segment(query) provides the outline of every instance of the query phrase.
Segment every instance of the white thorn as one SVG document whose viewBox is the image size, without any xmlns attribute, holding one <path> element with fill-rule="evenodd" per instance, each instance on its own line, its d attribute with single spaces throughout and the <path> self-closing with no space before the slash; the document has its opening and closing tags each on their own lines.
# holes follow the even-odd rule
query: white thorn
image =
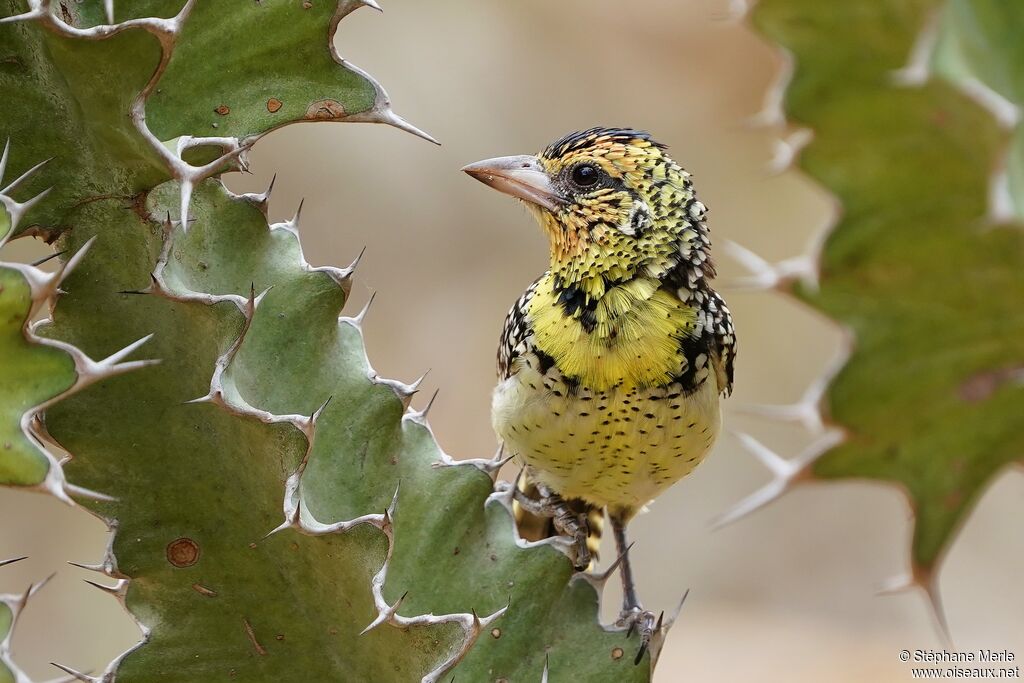
<svg viewBox="0 0 1024 683">
<path fill-rule="evenodd" d="M 1022 119 L 1022 111 L 1020 107 L 975 77 L 970 77 L 957 82 L 957 86 L 968 96 L 994 116 L 1000 125 L 1008 129 L 1014 128 Z"/>
<path fill-rule="evenodd" d="M 101 683 L 101 678 L 93 677 L 56 662 L 51 662 L 51 665 L 72 676 L 75 680 L 82 681 L 86 683 Z"/>
<path fill-rule="evenodd" d="M 716 518 L 712 523 L 712 528 L 717 530 L 742 518 L 774 501 L 795 484 L 807 476 L 811 466 L 815 461 L 844 439 L 841 430 L 834 429 L 826 432 L 799 455 L 791 460 L 785 459 L 749 435 L 741 433 L 737 434 L 743 446 L 762 462 L 773 474 L 772 480 Z"/>
<path fill-rule="evenodd" d="M 923 85 L 929 80 L 931 73 L 931 60 L 939 37 L 940 19 L 940 11 L 932 10 L 928 14 L 922 27 L 919 31 L 905 66 L 890 73 L 890 79 L 893 84 L 906 87 L 918 87 Z"/>
<path fill-rule="evenodd" d="M 67 561 L 67 564 L 88 571 L 90 571 L 101 574 L 108 577 L 112 576 L 111 569 L 105 564 L 94 564 L 82 563 L 74 561 Z"/>
<path fill-rule="evenodd" d="M 752 273 L 749 277 L 739 279 L 727 284 L 726 288 L 736 290 L 768 290 L 775 289 L 794 280 L 800 280 L 811 286 L 815 286 L 817 282 L 817 272 L 814 258 L 808 255 L 799 256 L 784 260 L 776 264 L 771 264 L 749 249 L 731 240 L 725 240 L 723 244 L 726 252 Z"/>
<path fill-rule="evenodd" d="M 125 596 L 127 590 L 128 580 L 126 579 L 119 579 L 113 586 L 109 586 L 86 579 L 82 580 L 87 584 L 103 592 L 121 599 Z"/>
<path fill-rule="evenodd" d="M 117 502 L 118 498 L 98 492 L 76 485 L 65 483 L 64 488 L 66 492 L 69 496 L 75 496 L 103 502 Z"/>
<path fill-rule="evenodd" d="M 358 314 L 352 318 L 355 326 L 361 328 L 367 313 L 369 311 L 370 307 L 374 301 L 376 295 L 376 291 L 371 293 L 369 298 L 364 306 Z M 360 252 L 360 257 L 363 255 Z M 353 268 L 355 263 L 354 261 Z"/>
<path fill-rule="evenodd" d="M 105 12 L 108 23 L 113 24 L 115 23 L 114 12 L 114 0 L 104 0 L 104 4 Z"/>
<path fill-rule="evenodd" d="M 424 408 L 418 411 L 414 411 L 410 410 L 408 414 L 408 418 L 421 424 L 425 424 L 426 422 L 427 416 L 433 405 L 439 393 L 439 389 L 436 389 Z"/>
<path fill-rule="evenodd" d="M 310 418 L 310 422 L 314 427 L 330 403 L 334 396 L 329 396 L 312 414 Z"/>
<path fill-rule="evenodd" d="M 876 594 L 881 595 L 892 595 L 905 592 L 917 586 L 911 573 L 904 573 L 889 578 L 881 582 L 878 587 Z"/>
<path fill-rule="evenodd" d="M 1017 218 L 1017 207 L 1012 193 L 1010 180 L 1004 157 L 1001 167 L 996 170 L 991 177 L 988 190 L 988 221 L 993 224 L 1013 223 Z"/>
<path fill-rule="evenodd" d="M 153 338 L 154 334 L 151 333 L 131 343 L 120 350 L 112 354 L 103 360 L 100 364 L 111 365 L 115 365 Z"/>
<path fill-rule="evenodd" d="M 42 9 L 34 8 L 27 12 L 20 14 L 0 18 L 0 24 L 13 23 L 23 21 L 27 21 L 45 18 L 45 14 Z"/>
<path fill-rule="evenodd" d="M 813 140 L 813 131 L 807 128 L 800 128 L 786 136 L 775 141 L 774 146 L 773 156 L 768 165 L 769 174 L 777 175 L 791 168 L 800 152 Z"/>
<path fill-rule="evenodd" d="M 9 154 L 10 144 L 10 138 L 8 137 L 5 142 L 4 148 L 2 154 L 0 154 L 0 183 L 2 183 L 5 172 Z"/>
<path fill-rule="evenodd" d="M 390 525 L 393 521 L 397 505 L 399 494 L 401 487 L 401 480 L 398 481 L 393 497 L 388 507 L 384 513 L 384 522 L 385 526 Z"/>
<path fill-rule="evenodd" d="M 820 397 L 805 397 L 797 403 L 780 405 L 762 404 L 741 404 L 734 407 L 734 411 L 773 420 L 799 423 L 810 433 L 816 435 L 821 434 L 826 428 L 818 406 Z"/>
<path fill-rule="evenodd" d="M 251 298 L 251 304 L 250 315 L 254 313 L 259 307 L 265 297 L 274 286 L 270 285 L 257 295 Z"/>
<path fill-rule="evenodd" d="M 923 583 L 923 587 L 934 621 L 936 628 L 944 646 L 948 649 L 954 649 L 954 645 L 952 636 L 937 583 L 936 577 L 932 575 Z"/>
<path fill-rule="evenodd" d="M 770 264 L 758 254 L 734 241 L 726 239 L 723 244 L 725 251 L 735 260 L 753 274 L 753 280 L 757 282 L 761 288 L 771 288 L 775 283 L 774 270 Z"/>
<path fill-rule="evenodd" d="M 795 60 L 790 52 L 780 49 L 779 53 L 782 59 L 782 63 L 773 82 L 766 92 L 761 110 L 747 120 L 747 126 L 754 128 L 764 128 L 776 126 L 781 126 L 785 124 L 784 97 L 793 76 Z"/>
<path fill-rule="evenodd" d="M 82 354 L 76 357 L 76 362 L 78 377 L 76 388 L 82 388 L 97 381 L 139 369 L 152 366 L 160 363 L 159 359 L 120 362 L 122 360 L 136 350 L 154 335 L 150 334 L 130 344 L 121 350 L 100 361 L 93 361 Z"/>
<path fill-rule="evenodd" d="M 189 214 L 193 190 L 193 181 L 189 176 L 181 179 L 179 184 L 180 200 L 179 212 L 180 220 L 180 224 L 183 232 L 188 232 L 189 226 Z"/>
<path fill-rule="evenodd" d="M 19 185 L 33 175 L 37 171 L 51 161 L 52 157 L 40 162 L 26 171 L 17 178 L 2 189 L 0 189 L 0 194 L 8 194 L 16 190 Z"/>
<path fill-rule="evenodd" d="M 733 434 L 739 439 L 746 450 L 752 454 L 768 469 L 777 477 L 786 478 L 797 472 L 798 466 L 782 457 L 750 435 L 742 432 L 737 432 Z"/>
<path fill-rule="evenodd" d="M 580 573 L 581 578 L 587 581 L 597 589 L 599 594 L 608 580 L 613 576 L 615 571 L 620 567 L 621 563 L 625 560 L 636 541 L 629 543 L 625 551 L 618 556 L 606 569 L 599 573 Z"/>
<path fill-rule="evenodd" d="M 728 5 L 728 19 L 732 21 L 737 22 L 744 20 L 748 15 L 752 7 L 752 0 L 729 0 Z"/>
<path fill-rule="evenodd" d="M 387 124 L 412 134 L 436 145 L 440 145 L 439 141 L 429 134 L 413 125 L 400 116 L 394 113 L 389 107 L 379 113 L 378 122 Z"/>
<path fill-rule="evenodd" d="M 549 677 L 549 657 L 547 653 L 545 653 L 545 661 L 542 673 L 541 683 L 548 683 Z"/>
<path fill-rule="evenodd" d="M 18 562 L 25 560 L 28 556 L 19 557 L 8 559 L 0 561 L 0 567 L 6 566 Z"/>
<path fill-rule="evenodd" d="M 360 632 L 360 636 L 365 634 L 382 624 L 392 619 L 397 613 L 401 605 L 408 593 L 405 593 L 397 599 L 395 603 L 380 611 L 375 619 L 366 627 Z"/>
<path fill-rule="evenodd" d="M 411 394 L 418 392 L 423 382 L 431 370 L 428 369 L 417 379 L 408 386 Z M 427 408 L 424 409 L 424 413 L 430 408 L 430 404 L 428 404 Z M 430 402 L 431 404 L 434 398 L 436 398 L 436 391 Z"/>
<path fill-rule="evenodd" d="M 343 268 L 325 267 L 312 268 L 314 272 L 323 271 L 327 273 L 344 291 L 346 304 L 351 290 L 351 277 L 358 266 L 366 250 L 365 245 L 349 266 Z"/>
<path fill-rule="evenodd" d="M 355 271 L 364 255 L 366 250 L 365 244 L 355 258 L 346 269 L 350 273 Z"/>
<path fill-rule="evenodd" d="M 81 246 L 78 251 L 69 258 L 60 268 L 58 272 L 58 282 L 62 283 L 74 270 L 84 258 L 91 248 L 97 239 L 99 235 L 94 235 Z"/>
</svg>

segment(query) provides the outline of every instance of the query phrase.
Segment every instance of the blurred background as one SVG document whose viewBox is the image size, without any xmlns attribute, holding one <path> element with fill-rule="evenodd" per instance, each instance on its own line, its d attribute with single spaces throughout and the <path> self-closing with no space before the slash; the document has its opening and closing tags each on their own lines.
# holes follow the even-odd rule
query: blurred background
<svg viewBox="0 0 1024 683">
<path fill-rule="evenodd" d="M 488 421 L 496 343 L 505 312 L 522 291 L 547 265 L 546 242 L 521 206 L 457 172 L 467 162 L 491 156 L 534 152 L 567 131 L 602 124 L 649 129 L 694 176 L 699 195 L 708 206 L 723 285 L 746 274 L 720 248 L 726 238 L 747 246 L 771 261 L 797 255 L 832 219 L 830 198 L 797 172 L 768 171 L 784 128 L 750 126 L 782 66 L 777 53 L 743 23 L 729 20 L 729 0 L 650 0 L 628 4 L 614 0 L 485 2 L 388 0 L 383 16 L 364 8 L 343 22 L 338 42 L 342 54 L 371 72 L 389 89 L 396 111 L 441 140 L 440 148 L 391 128 L 370 125 L 294 126 L 271 134 L 252 151 L 251 174 L 226 178 L 235 191 L 260 191 L 278 174 L 270 211 L 275 219 L 289 218 L 304 196 L 302 238 L 309 262 L 346 265 L 366 246 L 348 310 L 353 315 L 377 292 L 365 325 L 370 360 L 381 375 L 411 381 L 430 369 L 418 405 L 440 388 L 430 419 L 442 447 L 456 457 L 489 457 L 497 447 Z M 917 594 L 876 597 L 880 583 L 907 570 L 911 514 L 900 491 L 878 485 L 854 483 L 804 485 L 768 508 L 723 530 L 711 532 L 710 520 L 769 479 L 762 467 L 727 433 L 705 465 L 662 497 L 631 526 L 641 596 L 651 610 L 672 610 L 687 587 L 691 595 L 664 648 L 655 681 L 907 681 L 911 672 L 897 657 L 900 649 L 941 648 L 926 602 Z M 89 575 L 64 561 L 97 562 L 107 541 L 105 527 L 87 514 L 44 496 L 0 488 L 0 519 L 20 521 L 3 527 L 0 557 L 31 556 L 0 574 L 0 592 L 19 592 L 31 581 L 58 572 L 25 613 L 14 644 L 20 662 L 39 680 L 54 676 L 50 660 L 97 670 L 138 639 L 138 632 L 114 601 L 82 582 Z M 1018 532 L 1024 482 L 1018 471 L 997 480 L 964 527 L 942 566 L 941 587 L 954 640 L 961 649 L 1006 648 L 1024 657 L 1024 537 Z M 810 439 L 799 427 L 769 423 L 734 412 L 737 404 L 795 402 L 838 351 L 839 331 L 800 305 L 776 294 L 726 291 L 741 341 L 735 394 L 726 404 L 726 427 L 751 433 L 784 455 L 795 455 Z M 12 245 L 11 259 L 46 254 L 46 246 L 21 241 Z M 612 589 L 605 596 L 605 617 L 614 618 L 620 596 Z"/>
</svg>

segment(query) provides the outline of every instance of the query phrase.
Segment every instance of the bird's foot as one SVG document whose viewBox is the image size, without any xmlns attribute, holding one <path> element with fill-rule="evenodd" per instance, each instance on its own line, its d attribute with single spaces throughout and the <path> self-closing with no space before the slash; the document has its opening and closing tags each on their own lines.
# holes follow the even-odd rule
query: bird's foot
<svg viewBox="0 0 1024 683">
<path fill-rule="evenodd" d="M 514 487 L 514 497 L 517 503 L 530 514 L 551 519 L 557 532 L 572 539 L 572 546 L 574 553 L 574 565 L 577 571 L 585 571 L 589 566 L 593 558 L 588 546 L 589 526 L 586 514 L 575 512 L 559 495 L 548 492 L 543 493 L 539 499 L 532 498 L 517 487 Z"/>
<path fill-rule="evenodd" d="M 574 512 L 562 503 L 562 510 L 553 518 L 554 527 L 560 534 L 573 538 L 573 548 L 575 552 L 574 566 L 577 571 L 584 571 L 590 566 L 592 559 L 591 553 L 588 545 L 589 527 L 586 514 Z"/>
<path fill-rule="evenodd" d="M 664 612 L 656 618 L 654 613 L 637 606 L 623 611 L 615 624 L 620 627 L 628 627 L 627 639 L 631 637 L 634 631 L 638 632 L 640 636 L 640 647 L 635 657 L 634 664 L 639 665 L 648 649 L 653 636 L 662 629 Z"/>
</svg>

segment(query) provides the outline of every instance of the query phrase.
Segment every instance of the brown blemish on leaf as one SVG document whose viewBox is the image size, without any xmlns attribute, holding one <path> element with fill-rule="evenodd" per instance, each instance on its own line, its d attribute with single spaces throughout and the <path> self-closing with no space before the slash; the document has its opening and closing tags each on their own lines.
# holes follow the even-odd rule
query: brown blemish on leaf
<svg viewBox="0 0 1024 683">
<path fill-rule="evenodd" d="M 1013 367 L 978 373 L 967 379 L 959 388 L 958 393 L 961 399 L 970 403 L 977 403 L 988 399 L 1004 384 L 1011 381 L 1016 381 L 1024 384 L 1024 366 Z"/>
<path fill-rule="evenodd" d="M 260 644 L 256 638 L 253 628 L 247 618 L 242 618 L 246 633 L 257 654 L 262 656 L 267 654 L 266 649 Z"/>
<path fill-rule="evenodd" d="M 611 658 L 614 660 L 618 660 L 622 658 L 624 654 L 623 649 L 619 647 L 615 647 L 611 652 Z"/>
<path fill-rule="evenodd" d="M 283 105 L 282 101 L 276 98 L 271 98 L 266 102 L 267 110 L 271 113 L 275 113 L 280 110 Z"/>
<path fill-rule="evenodd" d="M 230 113 L 230 109 L 226 104 L 221 104 L 214 109 L 214 112 L 221 116 L 225 116 Z"/>
<path fill-rule="evenodd" d="M 180 568 L 188 567 L 194 565 L 198 560 L 200 553 L 200 549 L 197 543 L 193 540 L 187 537 L 183 537 L 175 540 L 168 544 L 166 551 L 166 556 L 169 562 L 174 566 Z"/>
<path fill-rule="evenodd" d="M 491 633 L 492 637 L 496 639 L 500 638 L 501 634 L 501 630 L 498 628 L 493 628 L 490 633 Z"/>
<path fill-rule="evenodd" d="M 338 101 L 331 99 L 324 99 L 312 103 L 308 106 L 303 119 L 310 120 L 329 120 L 343 118 L 347 115 L 343 105 Z"/>
<path fill-rule="evenodd" d="M 63 228 L 57 228 L 45 227 L 37 225 L 33 225 L 20 233 L 21 237 L 37 237 L 41 239 L 47 244 L 51 244 L 63 233 Z"/>
<path fill-rule="evenodd" d="M 313 4 L 313 3 L 308 0 L 305 0 L 302 5 L 304 9 L 308 9 L 312 8 Z"/>
</svg>

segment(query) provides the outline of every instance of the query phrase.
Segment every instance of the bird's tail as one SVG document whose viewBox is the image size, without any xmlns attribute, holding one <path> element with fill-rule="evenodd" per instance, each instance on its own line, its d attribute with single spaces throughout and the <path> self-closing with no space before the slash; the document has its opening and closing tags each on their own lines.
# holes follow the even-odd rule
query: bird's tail
<svg viewBox="0 0 1024 683">
<path fill-rule="evenodd" d="M 569 499 L 564 502 L 574 511 L 586 515 L 589 533 L 587 543 L 592 558 L 591 569 L 598 559 L 598 553 L 605 522 L 603 509 L 577 499 Z M 515 520 L 521 537 L 527 540 L 535 541 L 558 535 L 552 519 L 532 514 L 521 507 L 518 503 L 514 503 Z M 522 476 L 519 482 L 519 488 L 529 497 L 533 499 L 539 499 L 539 493 L 535 485 L 526 476 Z"/>
</svg>

